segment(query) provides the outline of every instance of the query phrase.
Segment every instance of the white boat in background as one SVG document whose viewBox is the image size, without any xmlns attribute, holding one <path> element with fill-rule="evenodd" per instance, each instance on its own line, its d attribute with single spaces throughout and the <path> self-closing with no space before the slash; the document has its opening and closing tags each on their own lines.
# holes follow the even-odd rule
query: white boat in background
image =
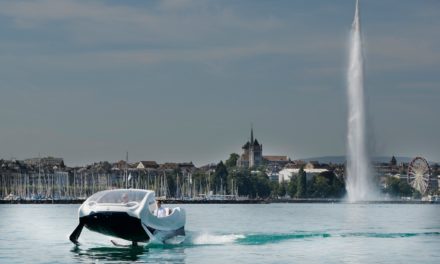
<svg viewBox="0 0 440 264">
<path fill-rule="evenodd" d="M 89 197 L 79 208 L 79 224 L 69 238 L 73 243 L 78 244 L 78 238 L 84 226 L 88 229 L 92 231 L 130 241 L 134 244 L 138 242 L 147 242 L 154 241 L 158 243 L 176 243 L 183 242 L 185 236 L 185 232 L 184 228 L 186 220 L 185 211 L 179 207 L 170 209 L 168 214 L 163 217 L 156 217 L 153 212 L 157 209 L 155 195 L 154 191 L 135 189 L 117 189 L 98 192 Z"/>
</svg>

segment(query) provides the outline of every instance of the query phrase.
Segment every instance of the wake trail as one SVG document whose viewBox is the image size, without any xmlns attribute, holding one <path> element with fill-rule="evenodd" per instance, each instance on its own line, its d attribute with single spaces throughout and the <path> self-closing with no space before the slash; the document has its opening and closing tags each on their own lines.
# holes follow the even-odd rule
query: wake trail
<svg viewBox="0 0 440 264">
<path fill-rule="evenodd" d="M 440 232 L 396 232 L 392 233 L 388 232 L 383 233 L 377 232 L 312 232 L 298 231 L 300 232 L 286 233 L 260 233 L 238 234 L 222 234 L 200 233 L 194 233 L 188 237 L 182 245 L 196 246 L 211 245 L 226 245 L 230 244 L 251 245 L 259 245 L 279 243 L 287 241 L 296 240 L 327 239 L 328 238 L 380 238 L 378 239 L 385 238 L 406 238 L 426 236 L 427 237 L 435 237 L 440 236 Z"/>
<path fill-rule="evenodd" d="M 259 245 L 274 244 L 292 241 L 309 241 L 319 239 L 330 239 L 334 238 L 345 239 L 354 238 L 377 239 L 404 239 L 416 237 L 440 237 L 440 231 L 418 232 L 334 232 L 321 232 L 298 231 L 290 233 L 258 233 L 236 234 L 228 234 L 201 232 L 187 232 L 187 236 L 183 242 L 179 244 L 163 244 L 149 243 L 144 246 L 147 248 L 165 248 L 188 247 L 214 246 L 239 245 Z"/>
</svg>

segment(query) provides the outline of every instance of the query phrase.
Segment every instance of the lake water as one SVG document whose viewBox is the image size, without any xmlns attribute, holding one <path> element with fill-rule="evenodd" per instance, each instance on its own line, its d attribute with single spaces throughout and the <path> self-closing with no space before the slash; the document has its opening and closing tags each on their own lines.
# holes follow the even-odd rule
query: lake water
<svg viewBox="0 0 440 264">
<path fill-rule="evenodd" d="M 84 229 L 80 238 L 81 246 L 74 246 L 67 238 L 78 224 L 77 211 L 79 205 L 0 205 L 0 263 L 122 263 L 127 262 L 150 263 L 400 263 L 440 263 L 440 205 L 346 204 L 257 204 L 255 205 L 179 205 L 187 210 L 187 238 L 183 244 L 176 246 L 149 245 L 135 248 L 122 248 L 113 246 L 110 242 L 110 238 Z"/>
</svg>

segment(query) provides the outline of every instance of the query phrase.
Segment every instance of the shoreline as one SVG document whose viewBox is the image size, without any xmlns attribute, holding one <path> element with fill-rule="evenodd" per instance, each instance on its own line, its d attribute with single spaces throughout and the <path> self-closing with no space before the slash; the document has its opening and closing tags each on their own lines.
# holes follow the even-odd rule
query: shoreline
<svg viewBox="0 0 440 264">
<path fill-rule="evenodd" d="M 165 204 L 268 204 L 287 203 L 291 203 L 328 204 L 328 203 L 332 204 L 336 203 L 343 204 L 351 204 L 344 199 L 270 199 L 262 200 L 258 199 L 240 200 L 191 200 L 169 199 L 164 199 L 161 201 Z M 0 204 L 81 204 L 86 200 L 82 199 L 77 199 L 69 200 L 64 200 L 0 200 Z M 354 203 L 357 204 L 437 204 L 440 202 L 433 201 L 411 200 L 383 200 L 379 201 L 366 201 Z"/>
</svg>

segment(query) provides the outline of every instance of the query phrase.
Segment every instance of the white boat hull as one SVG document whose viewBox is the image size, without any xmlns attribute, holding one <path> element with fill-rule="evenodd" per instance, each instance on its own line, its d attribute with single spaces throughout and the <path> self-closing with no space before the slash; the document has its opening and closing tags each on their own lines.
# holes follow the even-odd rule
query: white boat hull
<svg viewBox="0 0 440 264">
<path fill-rule="evenodd" d="M 81 225 L 92 231 L 134 242 L 145 242 L 154 241 L 158 243 L 174 243 L 177 241 L 183 241 L 185 234 L 184 228 L 186 220 L 185 211 L 181 208 L 177 207 L 172 209 L 170 214 L 164 217 L 158 217 L 153 214 L 156 202 L 154 193 L 153 191 L 125 189 L 98 192 L 85 201 L 79 209 L 79 219 Z M 111 195 L 116 196 L 122 194 L 120 193 L 143 198 L 135 201 L 130 201 L 125 203 L 117 202 L 108 202 L 104 198 Z M 71 238 L 72 242 L 76 243 L 75 239 Z"/>
</svg>

